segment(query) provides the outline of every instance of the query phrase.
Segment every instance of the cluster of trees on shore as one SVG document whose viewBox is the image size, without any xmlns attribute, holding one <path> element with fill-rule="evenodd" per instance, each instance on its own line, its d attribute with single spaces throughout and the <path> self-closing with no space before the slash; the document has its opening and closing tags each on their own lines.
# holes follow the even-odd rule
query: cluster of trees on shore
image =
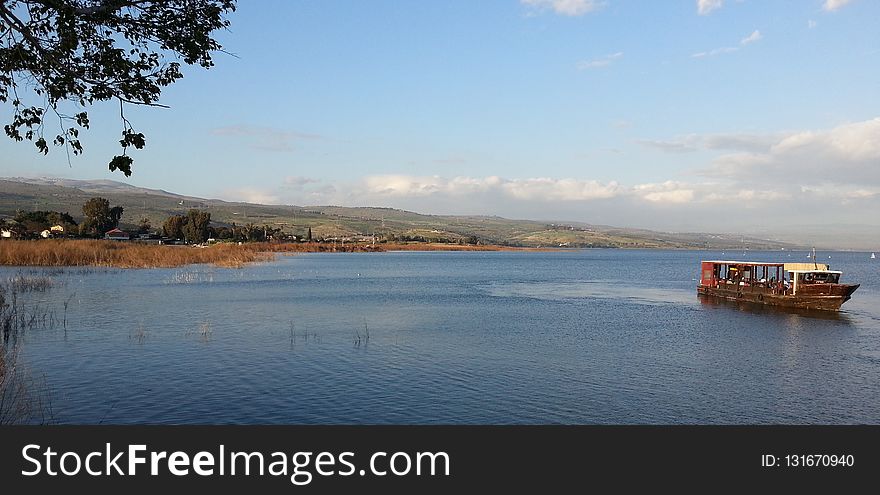
<svg viewBox="0 0 880 495">
<path fill-rule="evenodd" d="M 163 232 L 166 237 L 173 239 L 181 239 L 193 243 L 204 243 L 211 237 L 210 222 L 210 213 L 192 209 L 185 216 L 181 215 L 174 215 L 167 218 L 163 225 Z"/>
<path fill-rule="evenodd" d="M 461 245 L 473 245 L 486 244 L 480 238 L 475 235 L 463 237 L 453 237 L 446 235 L 434 235 L 430 236 L 426 235 L 408 234 L 387 234 L 381 237 L 381 242 L 394 242 L 407 243 L 411 242 L 424 243 L 454 244 Z"/>
<path fill-rule="evenodd" d="M 211 239 L 221 241 L 244 242 L 262 242 L 276 240 L 298 240 L 295 236 L 283 233 L 282 229 L 266 225 L 258 225 L 250 223 L 243 225 L 233 224 L 229 226 L 212 226 L 210 213 L 194 209 L 183 215 L 173 215 L 167 218 L 163 224 L 161 231 L 166 238 L 182 240 L 189 243 L 203 243 Z M 304 240 L 311 240 L 311 228 Z"/>
<path fill-rule="evenodd" d="M 79 229 L 80 235 L 87 237 L 101 237 L 108 231 L 118 227 L 121 218 L 123 213 L 123 207 L 119 206 L 110 207 L 109 201 L 104 198 L 96 197 L 90 199 L 83 205 L 82 210 L 84 217 Z"/>
<path fill-rule="evenodd" d="M 41 232 L 60 227 L 52 231 L 53 235 L 63 235 L 67 237 L 77 236 L 94 238 L 101 237 L 108 231 L 118 226 L 123 213 L 123 206 L 111 206 L 106 198 L 95 197 L 88 200 L 82 207 L 83 219 L 79 223 L 67 212 L 60 212 L 47 210 L 27 211 L 19 210 L 11 220 L 0 219 L 0 229 L 7 233 L 7 237 L 24 238 L 34 238 L 39 237 Z"/>
<path fill-rule="evenodd" d="M 123 206 L 112 206 L 106 198 L 94 197 L 85 202 L 82 207 L 82 218 L 78 223 L 69 213 L 46 210 L 30 211 L 19 211 L 10 219 L 0 219 L 0 231 L 4 231 L 4 237 L 23 239 L 39 239 L 42 232 L 49 232 L 51 237 L 70 237 L 99 238 L 104 237 L 107 232 L 119 227 L 124 210 Z M 261 242 L 275 240 L 298 240 L 294 236 L 284 234 L 280 228 L 264 225 L 256 225 L 251 223 L 244 225 L 211 225 L 211 213 L 193 208 L 184 215 L 179 214 L 168 217 L 158 229 L 154 230 L 148 218 L 142 218 L 136 226 L 136 233 L 196 244 L 204 243 L 211 239 L 240 242 Z M 303 240 L 311 241 L 311 228 Z"/>
<path fill-rule="evenodd" d="M 29 232 L 34 232 L 38 233 L 55 225 L 60 225 L 66 230 L 73 230 L 79 227 L 77 223 L 67 212 L 62 213 L 54 211 L 32 211 L 30 212 L 18 211 L 11 222 L 0 219 L 0 227 L 22 234 Z"/>
<path fill-rule="evenodd" d="M 296 236 L 277 227 L 250 223 L 242 225 L 235 224 L 213 225 L 210 212 L 191 208 L 186 214 L 175 214 L 167 217 L 161 226 L 152 227 L 149 218 L 141 218 L 137 224 L 127 224 L 126 229 L 147 239 L 174 241 L 181 241 L 188 244 L 202 244 L 210 241 L 231 242 L 261 242 L 274 241 L 297 242 L 338 242 L 339 237 L 313 239 L 311 227 L 307 227 Z M 12 219 L 0 219 L 0 229 L 5 237 L 24 239 L 37 239 L 41 237 L 59 237 L 102 238 L 110 231 L 119 227 L 124 210 L 122 206 L 112 206 L 106 198 L 94 197 L 82 204 L 82 219 L 78 222 L 69 213 L 45 210 L 35 211 L 18 211 Z M 482 240 L 474 235 L 456 238 L 440 235 L 397 234 L 387 233 L 373 237 L 373 243 L 407 243 L 411 242 L 474 245 L 483 244 Z"/>
</svg>

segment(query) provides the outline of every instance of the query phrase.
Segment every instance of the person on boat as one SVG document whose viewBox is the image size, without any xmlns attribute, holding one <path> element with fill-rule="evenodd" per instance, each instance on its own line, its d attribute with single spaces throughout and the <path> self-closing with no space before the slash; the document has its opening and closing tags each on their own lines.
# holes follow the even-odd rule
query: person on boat
<svg viewBox="0 0 880 495">
<path fill-rule="evenodd" d="M 737 268 L 735 267 L 730 267 L 728 270 L 728 278 L 729 282 L 735 284 L 737 279 Z"/>
</svg>

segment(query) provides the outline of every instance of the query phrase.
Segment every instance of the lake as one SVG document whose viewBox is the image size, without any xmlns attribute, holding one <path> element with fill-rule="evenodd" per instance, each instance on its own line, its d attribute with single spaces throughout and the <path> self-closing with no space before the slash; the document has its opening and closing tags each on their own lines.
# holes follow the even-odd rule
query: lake
<svg viewBox="0 0 880 495">
<path fill-rule="evenodd" d="M 870 253 L 819 253 L 819 260 L 844 271 L 843 281 L 863 284 L 838 315 L 820 316 L 702 302 L 694 293 L 700 260 L 724 258 L 772 261 L 807 261 L 805 252 L 711 252 L 596 249 L 549 252 L 418 252 L 311 254 L 278 257 L 277 261 L 232 270 L 206 266 L 146 270 L 1 268 L 0 278 L 47 273 L 55 282 L 50 291 L 21 294 L 19 303 L 49 311 L 60 321 L 67 300 L 67 325 L 29 331 L 22 339 L 21 360 L 49 392 L 54 420 L 59 423 L 430 424 L 564 423 L 568 424 L 791 423 L 879 423 L 880 403 L 880 260 L 869 260 Z"/>
</svg>

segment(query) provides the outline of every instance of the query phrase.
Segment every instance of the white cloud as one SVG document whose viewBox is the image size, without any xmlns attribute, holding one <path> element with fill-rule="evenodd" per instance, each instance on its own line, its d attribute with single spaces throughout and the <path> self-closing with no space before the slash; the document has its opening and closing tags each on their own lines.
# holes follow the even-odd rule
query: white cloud
<svg viewBox="0 0 880 495">
<path fill-rule="evenodd" d="M 697 0 L 697 7 L 699 15 L 707 15 L 713 11 L 718 9 L 723 6 L 723 0 Z"/>
<path fill-rule="evenodd" d="M 577 67 L 579 70 L 583 70 L 599 68 L 608 66 L 615 60 L 620 58 L 623 56 L 623 52 L 617 52 L 596 59 L 578 62 Z"/>
<path fill-rule="evenodd" d="M 360 185 L 351 185 L 351 197 L 368 198 L 380 205 L 393 198 L 425 199 L 431 197 L 438 200 L 472 201 L 479 197 L 533 204 L 570 202 L 581 203 L 609 200 L 646 201 L 656 205 L 681 205 L 691 203 L 725 203 L 747 201 L 757 202 L 787 199 L 792 195 L 784 191 L 751 188 L 732 183 L 720 183 L 714 180 L 690 183 L 670 180 L 662 182 L 624 186 L 615 181 L 604 183 L 599 181 L 570 178 L 504 178 L 496 176 L 482 177 L 462 177 L 446 178 L 438 176 L 423 177 L 403 175 L 366 176 Z"/>
<path fill-rule="evenodd" d="M 796 152 L 818 153 L 822 155 L 833 156 L 839 160 L 858 162 L 880 160 L 880 117 L 871 120 L 842 125 L 827 131 L 807 131 L 793 134 L 787 137 L 774 146 L 772 150 L 774 154 L 790 154 Z"/>
<path fill-rule="evenodd" d="M 635 185 L 633 191 L 637 197 L 653 203 L 662 203 L 679 204 L 692 202 L 695 197 L 695 190 L 685 184 L 673 181 L 668 181 L 661 183 Z"/>
<path fill-rule="evenodd" d="M 698 151 L 702 149 L 717 150 L 731 150 L 749 152 L 756 152 L 767 151 L 780 140 L 780 134 L 771 134 L 763 135 L 738 133 L 699 135 L 693 134 L 682 136 L 669 140 L 640 140 L 636 143 L 670 153 L 681 153 Z"/>
<path fill-rule="evenodd" d="M 754 208 L 759 208 L 764 206 L 766 202 L 771 202 L 792 199 L 792 194 L 786 191 L 763 189 L 750 189 L 735 185 L 722 185 L 715 188 L 713 192 L 707 192 L 702 198 L 705 203 L 736 203 L 739 207 Z"/>
<path fill-rule="evenodd" d="M 711 168 L 700 172 L 705 175 L 731 177 L 743 176 L 743 170 L 751 170 L 762 166 L 766 166 L 773 162 L 769 154 L 749 152 L 739 152 L 737 153 L 725 154 L 714 159 Z"/>
<path fill-rule="evenodd" d="M 670 181 L 635 185 L 631 191 L 635 197 L 656 204 L 675 205 L 698 204 L 708 207 L 715 205 L 734 204 L 741 208 L 759 208 L 770 202 L 792 199 L 792 193 L 786 190 L 759 188 L 753 188 L 741 183 L 709 181 L 697 182 Z"/>
<path fill-rule="evenodd" d="M 851 2 L 851 0 L 826 0 L 823 5 L 823 10 L 830 12 L 836 11 L 845 6 Z"/>
<path fill-rule="evenodd" d="M 580 16 L 594 11 L 604 6 L 604 2 L 593 0 L 521 0 L 522 4 L 541 10 L 550 9 L 558 14 L 568 16 Z"/>
<path fill-rule="evenodd" d="M 792 132 L 777 136 L 774 142 L 768 149 L 722 155 L 715 159 L 711 168 L 705 171 L 706 175 L 745 178 L 753 180 L 787 178 L 791 180 L 819 179 L 838 184 L 871 185 L 880 186 L 880 127 L 880 117 L 869 120 L 841 125 L 827 130 Z"/>
<path fill-rule="evenodd" d="M 440 194 L 458 195 L 484 191 L 500 183 L 500 179 L 496 177 L 477 178 L 463 177 L 457 177 L 450 179 L 437 176 L 380 175 L 378 176 L 368 176 L 363 180 L 366 191 L 371 195 L 413 197 Z"/>
<path fill-rule="evenodd" d="M 690 56 L 693 58 L 700 58 L 735 52 L 740 49 L 737 47 L 723 47 L 708 51 L 695 53 Z"/>
<path fill-rule="evenodd" d="M 736 150 L 750 152 L 758 152 L 768 150 L 778 139 L 780 134 L 776 133 L 762 134 L 736 133 L 729 133 L 727 134 L 712 134 L 700 137 L 698 141 L 706 148 L 714 150 Z"/>
<path fill-rule="evenodd" d="M 619 191 L 619 186 L 613 182 L 605 184 L 592 180 L 538 178 L 516 179 L 506 179 L 496 176 L 480 177 L 465 177 L 461 176 L 450 178 L 435 176 L 382 175 L 365 177 L 362 181 L 367 194 L 378 196 L 405 197 L 423 197 L 435 195 L 456 196 L 491 193 L 522 200 L 561 201 L 580 201 L 614 197 Z"/>
<path fill-rule="evenodd" d="M 280 197 L 273 192 L 265 189 L 250 187 L 241 187 L 243 188 L 228 189 L 222 192 L 221 196 L 229 201 L 241 202 L 257 204 L 266 204 L 271 205 L 276 204 L 282 204 Z"/>
<path fill-rule="evenodd" d="M 880 197 L 880 188 L 867 188 L 858 186 L 842 187 L 838 185 L 818 185 L 813 184 L 809 185 L 805 185 L 800 188 L 802 193 L 824 199 L 830 198 L 834 200 L 837 199 L 842 199 L 847 202 L 851 202 L 857 200 L 870 199 Z"/>
<path fill-rule="evenodd" d="M 757 29 L 748 36 L 744 38 L 740 41 L 741 45 L 746 45 L 760 40 L 762 37 L 761 33 Z"/>
<path fill-rule="evenodd" d="M 664 152 L 673 153 L 687 153 L 696 151 L 699 149 L 692 143 L 690 137 L 678 140 L 639 140 L 636 142 L 646 147 L 650 147 Z"/>
<path fill-rule="evenodd" d="M 621 192 L 620 186 L 615 182 L 604 184 L 594 180 L 581 180 L 569 178 L 562 179 L 542 178 L 508 180 L 502 186 L 504 191 L 512 197 L 525 200 L 558 201 L 586 201 L 612 198 Z"/>
<path fill-rule="evenodd" d="M 710 57 L 718 55 L 736 52 L 740 50 L 740 48 L 758 41 L 763 37 L 759 31 L 755 30 L 750 34 L 740 40 L 740 46 L 733 46 L 717 48 L 709 51 L 698 52 L 691 55 L 692 58 L 701 58 Z"/>
</svg>

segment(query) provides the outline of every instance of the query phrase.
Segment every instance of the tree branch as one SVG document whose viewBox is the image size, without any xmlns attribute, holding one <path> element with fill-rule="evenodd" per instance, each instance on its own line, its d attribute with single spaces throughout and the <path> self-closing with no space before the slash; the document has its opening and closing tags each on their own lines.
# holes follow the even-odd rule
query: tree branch
<svg viewBox="0 0 880 495">
<path fill-rule="evenodd" d="M 153 107 L 164 108 L 168 109 L 172 107 L 163 104 L 148 102 L 142 102 L 131 100 L 125 98 L 120 96 L 116 96 L 116 98 L 123 102 L 136 105 Z"/>
<path fill-rule="evenodd" d="M 90 15 L 111 13 L 126 8 L 134 7 L 140 4 L 149 3 L 155 0 L 134 0 L 124 1 L 120 0 L 114 1 L 106 1 L 87 7 L 73 7 L 72 12 L 77 15 Z M 46 7 L 60 11 L 66 7 L 63 3 L 56 0 L 36 0 L 36 2 Z"/>
<path fill-rule="evenodd" d="M 18 32 L 34 45 L 34 48 L 38 50 L 46 56 L 46 53 L 40 42 L 34 37 L 30 31 L 16 15 L 6 8 L 5 4 L 0 3 L 0 17 L 6 20 L 10 27 L 10 29 L 13 29 Z"/>
</svg>

